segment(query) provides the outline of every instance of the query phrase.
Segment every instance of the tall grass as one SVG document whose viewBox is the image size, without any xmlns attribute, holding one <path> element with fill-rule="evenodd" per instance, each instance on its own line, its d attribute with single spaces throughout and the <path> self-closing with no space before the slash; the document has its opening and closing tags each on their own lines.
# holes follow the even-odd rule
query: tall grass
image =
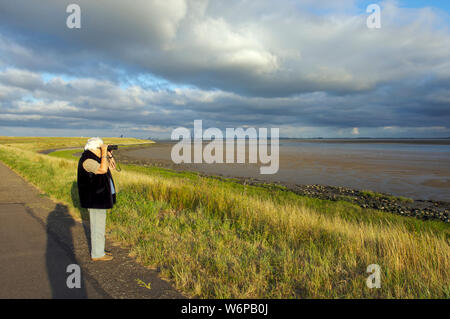
<svg viewBox="0 0 450 319">
<path fill-rule="evenodd" d="M 254 186 L 245 186 L 234 182 L 199 176 L 193 173 L 179 173 L 159 168 L 123 165 L 123 172 L 114 174 L 118 190 L 118 203 L 108 216 L 107 227 L 111 238 L 130 248 L 130 253 L 147 266 L 160 269 L 163 276 L 172 281 L 178 289 L 190 296 L 218 298 L 450 298 L 450 266 L 449 227 L 444 222 L 424 221 L 361 208 L 346 202 L 332 202 L 304 197 L 278 189 L 270 189 Z M 76 160 L 58 158 L 0 145 L 0 159 L 52 197 L 69 205 L 74 213 L 80 215 L 77 193 L 73 191 L 76 179 Z M 376 263 L 382 267 L 381 289 L 370 289 L 365 285 L 367 265 Z"/>
</svg>

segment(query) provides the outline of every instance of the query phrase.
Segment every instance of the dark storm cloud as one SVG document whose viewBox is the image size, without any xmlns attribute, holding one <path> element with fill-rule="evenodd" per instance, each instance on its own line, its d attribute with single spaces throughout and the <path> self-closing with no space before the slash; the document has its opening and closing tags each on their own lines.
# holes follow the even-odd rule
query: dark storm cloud
<svg viewBox="0 0 450 319">
<path fill-rule="evenodd" d="M 381 30 L 369 30 L 365 24 L 366 15 L 356 11 L 351 0 L 336 1 L 328 14 L 312 14 L 307 7 L 325 8 L 325 1 L 304 1 L 296 5 L 291 2 L 256 1 L 251 3 L 234 0 L 228 2 L 199 0 L 135 1 L 133 7 L 124 1 L 114 0 L 106 2 L 81 0 L 77 2 L 82 9 L 82 29 L 73 31 L 65 27 L 66 7 L 72 1 L 40 1 L 8 0 L 0 4 L 0 126 L 19 126 L 65 128 L 81 128 L 89 122 L 119 127 L 166 132 L 177 126 L 192 126 L 193 119 L 203 119 L 206 126 L 235 127 L 245 125 L 286 127 L 289 132 L 304 132 L 303 128 L 323 128 L 326 133 L 343 129 L 358 127 L 383 132 L 385 127 L 436 128 L 436 134 L 447 134 L 450 117 L 450 38 L 447 21 L 430 9 L 399 9 L 390 1 L 385 2 L 383 8 L 383 24 Z M 153 83 L 135 81 L 141 74 L 150 74 L 167 82 L 162 90 Z M 47 81 L 42 75 L 53 73 Z"/>
</svg>

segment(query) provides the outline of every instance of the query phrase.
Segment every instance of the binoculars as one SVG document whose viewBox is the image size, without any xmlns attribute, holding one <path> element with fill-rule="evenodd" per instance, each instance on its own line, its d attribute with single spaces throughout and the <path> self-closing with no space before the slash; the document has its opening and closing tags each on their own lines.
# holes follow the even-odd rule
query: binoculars
<svg viewBox="0 0 450 319">
<path fill-rule="evenodd" d="M 117 150 L 118 149 L 118 145 L 108 145 L 107 147 L 107 151 Z"/>
</svg>

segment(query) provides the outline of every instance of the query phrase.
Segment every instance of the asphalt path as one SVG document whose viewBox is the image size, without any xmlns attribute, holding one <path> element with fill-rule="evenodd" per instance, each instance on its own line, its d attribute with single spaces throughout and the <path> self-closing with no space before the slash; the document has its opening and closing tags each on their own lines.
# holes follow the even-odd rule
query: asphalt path
<svg viewBox="0 0 450 319">
<path fill-rule="evenodd" d="M 115 258 L 111 261 L 91 262 L 89 251 L 89 220 L 76 221 L 69 213 L 66 205 L 54 202 L 0 161 L 0 298 L 12 299 L 73 298 L 79 299 L 120 298 L 161 298 L 168 299 L 185 297 L 172 287 L 170 283 L 160 278 L 157 270 L 146 268 L 128 256 L 128 250 L 117 245 L 107 239 L 106 246 Z M 75 182 L 68 191 L 73 193 L 76 188 Z M 142 283 L 149 284 L 145 288 Z"/>
</svg>

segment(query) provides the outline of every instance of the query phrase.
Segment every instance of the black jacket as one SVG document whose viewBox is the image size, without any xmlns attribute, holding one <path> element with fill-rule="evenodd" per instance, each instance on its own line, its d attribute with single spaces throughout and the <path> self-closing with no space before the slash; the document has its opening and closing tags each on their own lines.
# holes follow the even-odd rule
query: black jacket
<svg viewBox="0 0 450 319">
<path fill-rule="evenodd" d="M 96 174 L 86 171 L 83 167 L 83 162 L 87 159 L 92 159 L 100 163 L 101 159 L 92 152 L 87 150 L 85 150 L 81 156 L 78 164 L 77 183 L 81 207 L 86 208 L 111 209 L 116 202 L 116 194 L 111 194 L 111 186 L 109 180 L 110 178 L 115 188 L 115 186 L 109 168 L 106 174 Z"/>
</svg>

